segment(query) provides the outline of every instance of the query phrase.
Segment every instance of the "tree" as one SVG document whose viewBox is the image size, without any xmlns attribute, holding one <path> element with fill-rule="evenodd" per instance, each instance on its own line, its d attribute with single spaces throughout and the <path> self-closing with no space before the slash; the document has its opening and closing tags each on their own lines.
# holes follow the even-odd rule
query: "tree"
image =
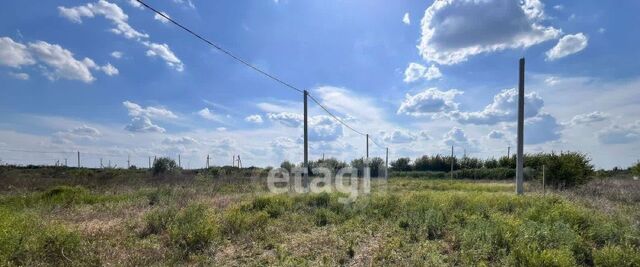
<svg viewBox="0 0 640 267">
<path fill-rule="evenodd" d="M 484 167 L 490 169 L 497 168 L 498 166 L 498 161 L 494 158 L 489 158 L 491 159 L 487 159 L 484 163 Z"/>
<path fill-rule="evenodd" d="M 391 170 L 396 171 L 411 171 L 412 168 L 410 164 L 410 159 L 408 158 L 399 158 L 395 161 L 392 161 L 390 165 L 391 165 Z"/>
<path fill-rule="evenodd" d="M 178 167 L 175 161 L 169 158 L 163 157 L 157 159 L 154 163 L 152 168 L 153 174 L 153 175 L 157 175 L 169 173 L 176 171 Z"/>
<path fill-rule="evenodd" d="M 288 161 L 285 161 L 281 163 L 280 167 L 287 170 L 288 172 L 292 172 L 291 171 L 295 166 L 295 165 Z"/>
<path fill-rule="evenodd" d="M 637 162 L 637 163 L 630 168 L 632 175 L 636 176 L 640 176 L 640 161 Z"/>
</svg>

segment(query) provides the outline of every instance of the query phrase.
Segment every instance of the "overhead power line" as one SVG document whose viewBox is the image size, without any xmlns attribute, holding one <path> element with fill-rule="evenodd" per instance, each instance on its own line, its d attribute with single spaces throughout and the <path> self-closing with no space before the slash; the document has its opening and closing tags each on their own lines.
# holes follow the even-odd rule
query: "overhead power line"
<svg viewBox="0 0 640 267">
<path fill-rule="evenodd" d="M 190 34 L 220 51 L 242 64 L 267 77 L 287 87 L 300 93 L 304 93 L 304 90 L 284 81 L 281 79 L 257 67 L 229 51 L 190 29 L 153 7 L 141 0 L 136 0 L 137 2 L 173 24 L 184 30 Z M 316 99 L 312 95 L 308 94 L 308 96 L 328 114 L 341 124 L 354 132 L 362 136 L 366 136 L 366 134 L 353 128 L 331 112 Z M 382 148 L 384 148 L 374 141 L 373 143 Z"/>
<path fill-rule="evenodd" d="M 288 88 L 295 90 L 303 94 L 303 90 L 280 79 L 273 75 L 266 72 L 237 56 L 220 46 L 205 38 L 199 34 L 195 32 L 161 12 L 147 4 L 141 0 L 135 0 L 150 10 L 154 12 L 158 15 L 164 18 L 175 25 L 186 31 L 197 38 L 203 41 L 237 61 L 244 65 L 277 82 L 283 85 Z"/>
<path fill-rule="evenodd" d="M 312 100 L 314 102 L 319 106 L 327 113 L 331 116 L 337 121 L 343 125 L 356 133 L 361 134 L 359 135 L 365 136 L 366 134 L 359 131 L 350 126 L 343 121 L 338 117 L 332 113 L 325 107 L 321 104 L 320 104 L 318 100 L 313 97 L 312 95 L 308 94 L 308 95 Z"/>
</svg>

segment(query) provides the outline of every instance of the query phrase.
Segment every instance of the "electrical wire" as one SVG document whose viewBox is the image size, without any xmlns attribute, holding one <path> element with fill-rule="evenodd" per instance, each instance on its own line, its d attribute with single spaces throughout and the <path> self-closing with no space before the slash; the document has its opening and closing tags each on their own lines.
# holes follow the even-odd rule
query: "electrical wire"
<svg viewBox="0 0 640 267">
<path fill-rule="evenodd" d="M 273 75 L 268 73 L 237 56 L 231 52 L 216 44 L 190 29 L 163 13 L 141 0 L 135 0 L 148 9 L 175 25 L 220 51 L 242 64 L 275 81 L 289 88 L 301 93 L 305 93 L 305 91 L 290 84 Z M 346 123 L 323 106 L 320 102 L 307 92 L 307 94 L 313 101 L 338 122 L 354 132 L 363 136 L 366 136 L 366 134 L 357 130 Z M 385 148 L 378 144 L 372 140 L 374 144 L 382 148 Z"/>
<path fill-rule="evenodd" d="M 278 78 L 273 75 L 266 72 L 237 56 L 225 49 L 200 35 L 201 34 L 196 33 L 180 23 L 142 1 L 143 0 L 136 0 L 136 1 L 165 19 L 175 25 L 191 34 L 197 38 L 212 46 L 218 50 L 229 56 L 235 60 L 241 63 L 267 77 L 289 88 L 297 91 L 304 94 L 304 90 L 298 88 Z"/>
</svg>

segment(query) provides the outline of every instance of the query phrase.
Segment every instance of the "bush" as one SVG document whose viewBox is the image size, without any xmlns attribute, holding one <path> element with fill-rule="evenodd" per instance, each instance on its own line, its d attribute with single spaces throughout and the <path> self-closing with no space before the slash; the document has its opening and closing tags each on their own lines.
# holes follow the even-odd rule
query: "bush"
<svg viewBox="0 0 640 267">
<path fill-rule="evenodd" d="M 389 168 L 393 171 L 411 171 L 412 168 L 410 164 L 410 159 L 408 158 L 399 158 L 395 161 L 390 162 L 391 168 Z"/>
<path fill-rule="evenodd" d="M 169 173 L 174 172 L 178 170 L 178 167 L 175 161 L 169 158 L 163 157 L 162 157 L 154 161 L 154 163 L 152 169 L 153 175 L 157 175 Z"/>
<path fill-rule="evenodd" d="M 155 234 L 161 234 L 165 232 L 173 221 L 177 213 L 177 209 L 170 207 L 172 208 L 156 209 L 151 211 L 145 215 L 144 219 L 145 223 L 145 227 L 142 234 L 144 236 Z"/>
<path fill-rule="evenodd" d="M 269 214 L 264 211 L 253 212 L 244 210 L 244 209 L 235 207 L 228 210 L 224 214 L 222 222 L 222 233 L 228 237 L 236 237 L 253 231 L 262 229 L 267 223 L 269 219 Z"/>
<path fill-rule="evenodd" d="M 536 169 L 539 175 L 537 175 L 540 179 L 543 164 L 545 167 L 545 181 L 547 185 L 558 188 L 569 187 L 584 184 L 590 180 L 594 172 L 593 165 L 590 164 L 590 158 L 585 154 L 577 152 L 564 152 L 560 154 L 552 153 L 542 153 L 525 156 L 525 166 L 531 167 Z"/>
<path fill-rule="evenodd" d="M 64 227 L 58 224 L 43 224 L 37 217 L 12 212 L 0 207 L 0 265 L 19 266 L 46 266 L 51 265 L 55 266 L 82 265 L 97 265 L 97 259 L 91 254 L 83 253 L 83 245 L 79 234 Z"/>
<path fill-rule="evenodd" d="M 169 234 L 171 244 L 182 252 L 188 254 L 204 250 L 214 241 L 217 235 L 218 231 L 216 224 L 211 213 L 207 207 L 203 205 L 190 205 L 178 213 L 167 229 Z"/>
<path fill-rule="evenodd" d="M 616 246 L 607 246 L 599 250 L 594 253 L 594 262 L 596 266 L 615 267 L 640 266 L 640 254 L 635 250 L 631 248 Z"/>
<path fill-rule="evenodd" d="M 640 161 L 637 162 L 637 163 L 630 168 L 632 175 L 636 176 L 640 176 Z"/>
</svg>

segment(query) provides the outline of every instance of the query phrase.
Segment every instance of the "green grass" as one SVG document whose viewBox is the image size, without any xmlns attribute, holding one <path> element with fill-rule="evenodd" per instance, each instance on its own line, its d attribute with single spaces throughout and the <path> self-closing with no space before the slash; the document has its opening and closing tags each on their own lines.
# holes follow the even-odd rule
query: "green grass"
<svg viewBox="0 0 640 267">
<path fill-rule="evenodd" d="M 227 181 L 218 185 L 215 180 L 201 177 L 191 183 L 144 185 L 117 191 L 77 186 L 57 186 L 37 192 L 17 193 L 0 197 L 0 265 L 288 265 L 343 265 L 522 266 L 640 266 L 640 232 L 637 221 L 637 205 L 626 201 L 606 210 L 586 204 L 589 196 L 577 202 L 575 195 L 530 193 L 522 197 L 514 196 L 511 183 L 412 179 L 393 179 L 386 185 L 374 184 L 374 189 L 386 189 L 366 196 L 360 196 L 354 203 L 342 204 L 342 194 L 268 194 L 259 182 L 252 183 Z"/>
</svg>

